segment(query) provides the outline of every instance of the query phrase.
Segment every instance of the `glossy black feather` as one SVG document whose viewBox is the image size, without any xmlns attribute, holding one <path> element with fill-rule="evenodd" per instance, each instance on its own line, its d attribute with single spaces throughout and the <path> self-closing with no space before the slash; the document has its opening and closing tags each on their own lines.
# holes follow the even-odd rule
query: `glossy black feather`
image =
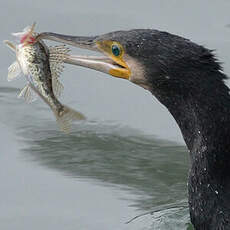
<svg viewBox="0 0 230 230">
<path fill-rule="evenodd" d="M 153 30 L 132 30 L 114 32 L 101 36 L 98 39 L 119 41 L 124 47 L 127 54 L 134 58 L 144 66 L 145 73 L 145 77 L 151 85 L 151 91 L 167 108 L 175 119 L 180 128 L 186 143 L 190 152 L 191 160 L 188 183 L 189 201 L 191 221 L 197 230 L 225 230 L 230 229 L 230 103 L 229 88 L 223 83 L 227 76 L 222 73 L 221 65 L 214 56 L 212 51 L 181 37 L 164 32 Z"/>
</svg>

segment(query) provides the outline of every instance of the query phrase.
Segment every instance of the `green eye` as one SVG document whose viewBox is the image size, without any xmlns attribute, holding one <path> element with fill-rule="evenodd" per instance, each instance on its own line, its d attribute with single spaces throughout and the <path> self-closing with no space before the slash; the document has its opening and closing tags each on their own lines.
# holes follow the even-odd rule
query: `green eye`
<svg viewBox="0 0 230 230">
<path fill-rule="evenodd" d="M 119 56 L 121 51 L 120 52 L 120 48 L 116 45 L 112 45 L 112 52 L 115 56 Z"/>
</svg>

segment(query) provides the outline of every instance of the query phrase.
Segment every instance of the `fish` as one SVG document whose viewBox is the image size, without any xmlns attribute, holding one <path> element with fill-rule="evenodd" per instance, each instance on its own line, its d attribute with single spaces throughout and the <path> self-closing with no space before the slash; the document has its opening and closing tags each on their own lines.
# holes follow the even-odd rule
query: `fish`
<svg viewBox="0 0 230 230">
<path fill-rule="evenodd" d="M 62 45 L 63 46 L 48 47 L 42 40 L 36 41 L 36 34 L 34 31 L 35 23 L 31 26 L 27 27 L 21 32 L 17 33 L 13 33 L 13 35 L 19 37 L 20 41 L 18 45 L 6 40 L 4 42 L 7 46 L 16 53 L 16 60 L 8 69 L 8 81 L 11 81 L 17 78 L 23 73 L 27 81 L 26 85 L 19 94 L 18 97 L 23 97 L 29 103 L 37 99 L 38 95 L 51 109 L 55 116 L 60 129 L 66 133 L 70 133 L 71 125 L 72 121 L 77 120 L 84 120 L 85 116 L 81 113 L 61 103 L 58 99 L 64 87 L 59 80 L 60 75 L 64 67 L 63 63 L 66 56 L 69 51 L 69 49 Z"/>
</svg>

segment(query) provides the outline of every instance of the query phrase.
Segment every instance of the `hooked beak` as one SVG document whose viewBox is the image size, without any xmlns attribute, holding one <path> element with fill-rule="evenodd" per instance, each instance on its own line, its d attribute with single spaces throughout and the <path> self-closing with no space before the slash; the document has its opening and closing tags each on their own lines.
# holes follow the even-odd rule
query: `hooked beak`
<svg viewBox="0 0 230 230">
<path fill-rule="evenodd" d="M 120 64 L 115 61 L 108 55 L 100 49 L 97 45 L 97 36 L 92 36 L 88 37 L 82 36 L 72 36 L 59 34 L 48 32 L 43 32 L 45 33 L 40 33 L 36 38 L 36 40 L 45 39 L 63 43 L 66 44 L 80 48 L 86 49 L 98 52 L 104 56 L 90 56 L 70 55 L 68 54 L 65 59 L 64 62 L 69 64 L 86 67 L 92 69 L 109 74 L 116 77 L 127 79 L 129 79 L 130 74 L 130 70 L 127 67 Z"/>
</svg>

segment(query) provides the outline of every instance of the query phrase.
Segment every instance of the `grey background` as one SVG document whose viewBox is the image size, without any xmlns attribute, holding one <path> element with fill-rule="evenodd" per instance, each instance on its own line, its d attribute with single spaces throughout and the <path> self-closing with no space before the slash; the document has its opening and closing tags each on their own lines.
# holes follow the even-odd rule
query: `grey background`
<svg viewBox="0 0 230 230">
<path fill-rule="evenodd" d="M 65 87 L 64 94 L 61 101 L 84 113 L 88 118 L 86 122 L 80 122 L 74 125 L 73 132 L 70 136 L 65 136 L 57 129 L 53 115 L 40 99 L 29 106 L 22 100 L 17 99 L 16 96 L 25 83 L 24 78 L 11 82 L 7 82 L 7 68 L 15 60 L 15 56 L 4 44 L 0 44 L 0 104 L 1 108 L 0 121 L 1 153 L 0 158 L 0 195 L 0 228 L 5 230 L 12 229 L 113 229 L 176 229 L 186 229 L 189 220 L 187 209 L 173 209 L 165 208 L 152 216 L 145 216 L 128 225 L 123 223 L 136 215 L 153 209 L 165 204 L 179 204 L 187 199 L 186 183 L 188 167 L 187 152 L 178 127 L 166 109 L 148 92 L 124 80 L 116 79 L 101 73 L 79 67 L 67 66 L 62 76 L 62 81 Z M 165 0 L 151 1 L 91 1 L 87 0 L 81 1 L 14 1 L 0 1 L 0 40 L 14 40 L 10 32 L 17 32 L 37 21 L 37 32 L 48 31 L 77 35 L 94 35 L 122 29 L 143 28 L 152 28 L 166 31 L 183 36 L 216 51 L 216 55 L 223 64 L 225 73 L 230 74 L 230 57 L 229 53 L 230 37 L 230 2 L 226 0 L 200 1 Z M 76 54 L 89 53 L 78 49 L 71 49 Z"/>
</svg>

